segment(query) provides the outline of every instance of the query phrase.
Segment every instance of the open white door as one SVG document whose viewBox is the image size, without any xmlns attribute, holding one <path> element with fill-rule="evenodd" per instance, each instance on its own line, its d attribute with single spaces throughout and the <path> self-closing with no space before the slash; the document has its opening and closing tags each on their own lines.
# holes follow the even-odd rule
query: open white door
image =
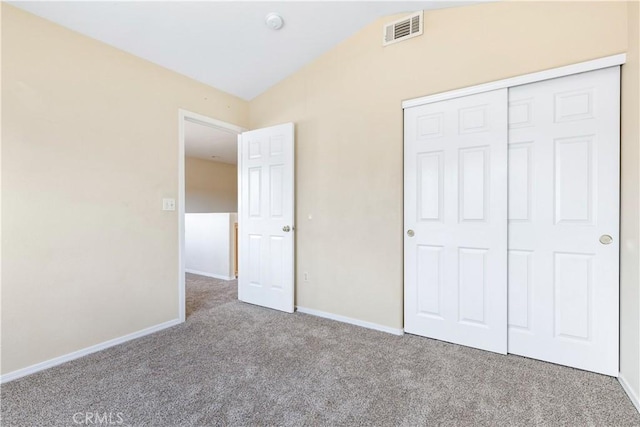
<svg viewBox="0 0 640 427">
<path fill-rule="evenodd" d="M 501 353 L 507 351 L 507 89 L 493 91 L 410 108 L 405 110 L 405 302 L 405 332 Z"/>
<path fill-rule="evenodd" d="M 239 178 L 239 236 L 238 297 L 242 301 L 287 312 L 294 312 L 294 124 L 288 123 L 281 125 L 245 132 L 239 136 L 238 164 Z"/>
</svg>

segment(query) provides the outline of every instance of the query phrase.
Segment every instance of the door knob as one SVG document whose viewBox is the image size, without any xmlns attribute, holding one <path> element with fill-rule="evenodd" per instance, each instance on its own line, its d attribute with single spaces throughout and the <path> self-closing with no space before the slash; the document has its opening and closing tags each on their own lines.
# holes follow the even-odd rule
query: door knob
<svg viewBox="0 0 640 427">
<path fill-rule="evenodd" d="M 412 237 L 416 234 L 415 233 L 413 230 L 409 229 L 407 232 L 407 236 Z"/>
<path fill-rule="evenodd" d="M 605 234 L 601 236 L 600 236 L 599 240 L 601 244 L 606 245 L 608 245 L 612 243 L 613 242 L 613 238 L 609 235 Z"/>
<path fill-rule="evenodd" d="M 285 232 L 290 232 L 291 229 L 290 226 L 286 225 L 288 226 L 285 226 L 281 229 Z"/>
</svg>

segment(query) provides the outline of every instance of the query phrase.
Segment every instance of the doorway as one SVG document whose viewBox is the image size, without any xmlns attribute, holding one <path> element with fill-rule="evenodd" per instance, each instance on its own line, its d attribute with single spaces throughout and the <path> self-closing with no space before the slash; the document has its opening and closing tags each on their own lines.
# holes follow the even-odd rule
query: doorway
<svg viewBox="0 0 640 427">
<path fill-rule="evenodd" d="M 210 281 L 227 281 L 236 279 L 236 239 L 238 203 L 239 203 L 237 162 L 238 156 L 238 137 L 245 129 L 241 127 L 185 110 L 179 110 L 179 190 L 178 204 L 179 226 L 179 315 L 182 322 L 187 317 L 186 274 L 188 273 L 201 282 Z"/>
</svg>

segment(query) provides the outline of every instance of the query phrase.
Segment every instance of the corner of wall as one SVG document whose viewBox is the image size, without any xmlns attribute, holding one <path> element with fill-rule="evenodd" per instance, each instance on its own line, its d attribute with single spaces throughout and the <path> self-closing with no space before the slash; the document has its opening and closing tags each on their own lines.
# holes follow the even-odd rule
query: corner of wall
<svg viewBox="0 0 640 427">
<path fill-rule="evenodd" d="M 620 289 L 620 382 L 634 404 L 640 410 L 638 397 L 640 395 L 640 224 L 640 126 L 638 119 L 640 112 L 640 4 L 636 2 L 627 2 L 627 61 L 622 68 L 621 95 L 621 183 L 621 232 Z"/>
</svg>

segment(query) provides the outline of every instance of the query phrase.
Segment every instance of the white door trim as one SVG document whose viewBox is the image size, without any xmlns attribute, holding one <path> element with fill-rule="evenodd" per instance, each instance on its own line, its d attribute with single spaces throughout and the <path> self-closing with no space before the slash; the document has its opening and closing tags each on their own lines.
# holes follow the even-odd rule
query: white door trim
<svg viewBox="0 0 640 427">
<path fill-rule="evenodd" d="M 178 171 L 178 229 L 179 237 L 178 260 L 179 269 L 178 294 L 178 305 L 179 321 L 184 322 L 186 318 L 185 277 L 186 268 L 185 261 L 185 165 L 185 121 L 193 122 L 214 128 L 234 132 L 239 134 L 247 130 L 245 128 L 183 109 L 178 110 L 179 118 Z"/>
<path fill-rule="evenodd" d="M 482 84 L 449 91 L 407 100 L 402 102 L 403 109 L 464 96 L 527 84 L 536 82 L 609 67 L 621 65 L 626 62 L 626 53 L 619 54 L 588 61 L 518 76 Z"/>
<path fill-rule="evenodd" d="M 620 384 L 637 410 L 640 412 L 640 400 L 635 392 L 623 375 L 619 373 L 617 378 Z"/>
</svg>

